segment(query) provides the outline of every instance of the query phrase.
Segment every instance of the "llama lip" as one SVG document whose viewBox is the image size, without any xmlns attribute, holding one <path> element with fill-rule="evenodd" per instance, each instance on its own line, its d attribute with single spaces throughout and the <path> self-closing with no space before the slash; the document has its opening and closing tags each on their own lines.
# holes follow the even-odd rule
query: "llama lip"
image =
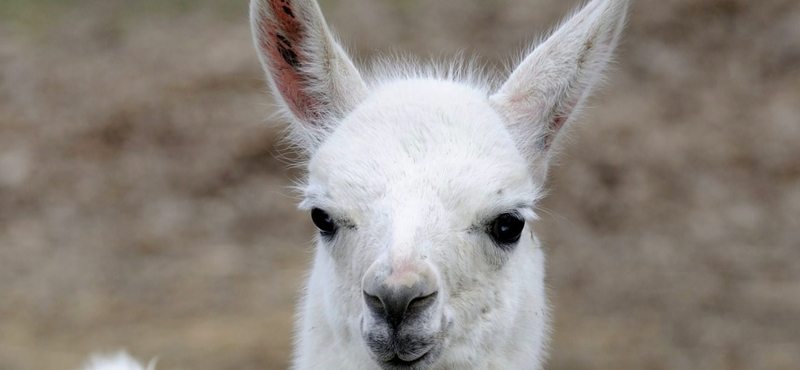
<svg viewBox="0 0 800 370">
<path fill-rule="evenodd" d="M 367 339 L 367 343 L 371 350 L 374 360 L 379 363 L 384 370 L 415 369 L 424 369 L 426 364 L 431 364 L 439 352 L 439 344 L 433 343 L 422 346 L 419 342 L 428 342 L 431 340 L 424 338 L 406 338 L 407 342 L 397 340 L 395 336 L 389 343 L 383 342 L 377 342 Z"/>
<path fill-rule="evenodd" d="M 420 315 L 413 315 L 396 328 L 388 321 L 381 317 L 375 317 L 374 312 L 368 311 L 362 319 L 362 336 L 373 359 L 382 370 L 422 370 L 429 369 L 441 355 L 449 321 L 442 317 L 441 321 Z M 435 328 L 445 328 L 437 331 L 429 331 Z"/>
<path fill-rule="evenodd" d="M 385 362 L 390 365 L 394 368 L 409 368 L 414 367 L 414 365 L 418 364 L 425 360 L 430 352 L 428 352 L 417 358 L 409 361 L 403 360 L 396 354 L 391 360 Z"/>
<path fill-rule="evenodd" d="M 387 361 L 379 361 L 380 367 L 384 370 L 424 370 L 430 368 L 432 364 L 436 361 L 441 351 L 439 346 L 435 346 L 423 355 L 413 360 L 408 361 L 401 359 L 399 355 L 396 355 Z"/>
</svg>

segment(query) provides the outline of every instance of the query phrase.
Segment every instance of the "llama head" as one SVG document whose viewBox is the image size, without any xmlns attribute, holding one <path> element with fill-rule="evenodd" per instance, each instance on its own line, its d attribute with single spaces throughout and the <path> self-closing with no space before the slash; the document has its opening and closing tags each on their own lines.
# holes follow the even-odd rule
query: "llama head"
<svg viewBox="0 0 800 370">
<path fill-rule="evenodd" d="M 251 17 L 256 47 L 274 94 L 292 124 L 292 138 L 309 156 L 307 181 L 301 208 L 308 210 L 320 231 L 312 281 L 323 281 L 325 289 L 308 289 L 306 305 L 320 307 L 333 341 L 387 369 L 426 369 L 445 365 L 466 368 L 485 362 L 488 355 L 516 341 L 524 343 L 528 363 L 538 363 L 546 325 L 543 256 L 530 226 L 551 157 L 563 128 L 569 125 L 606 67 L 623 26 L 628 0 L 593 0 L 527 56 L 498 90 L 456 78 L 406 70 L 386 71 L 368 85 L 329 31 L 315 0 L 252 0 Z"/>
</svg>

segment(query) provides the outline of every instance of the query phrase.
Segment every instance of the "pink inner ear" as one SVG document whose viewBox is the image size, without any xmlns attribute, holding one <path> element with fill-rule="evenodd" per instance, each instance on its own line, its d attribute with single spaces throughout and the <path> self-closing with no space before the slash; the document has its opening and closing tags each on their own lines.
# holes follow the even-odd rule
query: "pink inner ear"
<svg viewBox="0 0 800 370">
<path fill-rule="evenodd" d="M 542 140 L 541 146 L 544 150 L 548 150 L 551 146 L 554 140 L 576 107 L 579 99 L 572 97 L 564 97 L 565 102 L 560 110 L 558 107 L 554 108 L 555 116 L 551 122 L 547 126 L 545 135 Z"/>
<path fill-rule="evenodd" d="M 552 143 L 558 132 L 562 127 L 568 118 L 564 116 L 557 116 L 549 126 L 548 131 L 544 139 L 544 148 L 545 150 L 549 149 Z"/>
<path fill-rule="evenodd" d="M 269 4 L 273 15 L 276 22 L 269 22 L 267 14 L 260 14 L 260 46 L 267 55 L 274 81 L 290 110 L 301 120 L 308 121 L 320 115 L 314 101 L 305 90 L 309 82 L 309 77 L 301 69 L 302 64 L 307 62 L 307 58 L 300 52 L 300 45 L 304 42 L 305 32 L 291 1 L 286 0 L 271 0 Z"/>
</svg>

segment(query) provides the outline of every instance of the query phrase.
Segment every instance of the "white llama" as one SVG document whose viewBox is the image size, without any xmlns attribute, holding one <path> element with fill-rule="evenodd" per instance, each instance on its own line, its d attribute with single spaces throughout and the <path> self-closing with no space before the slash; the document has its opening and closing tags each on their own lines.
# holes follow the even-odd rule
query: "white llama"
<svg viewBox="0 0 800 370">
<path fill-rule="evenodd" d="M 308 212 L 319 230 L 315 257 L 298 318 L 293 370 L 401 370 L 541 369 L 550 325 L 544 283 L 544 254 L 530 225 L 562 127 L 569 125 L 607 66 L 624 24 L 629 0 L 593 0 L 529 53 L 497 91 L 470 72 L 454 72 L 455 67 L 386 66 L 377 68 L 376 77 L 364 79 L 328 29 L 316 0 L 251 0 L 251 20 L 256 48 L 271 88 L 292 126 L 291 138 L 308 156 L 308 174 L 300 207 Z M 90 369 L 104 368 L 101 360 Z"/>
</svg>

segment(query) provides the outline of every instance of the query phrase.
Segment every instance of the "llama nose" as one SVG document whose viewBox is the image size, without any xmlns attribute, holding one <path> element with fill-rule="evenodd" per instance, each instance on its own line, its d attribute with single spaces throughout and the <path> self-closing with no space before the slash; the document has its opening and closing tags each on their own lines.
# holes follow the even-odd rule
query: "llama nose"
<svg viewBox="0 0 800 370">
<path fill-rule="evenodd" d="M 363 293 L 366 304 L 372 313 L 383 318 L 395 329 L 401 324 L 405 317 L 419 314 L 425 312 L 428 308 L 433 306 L 438 295 L 438 280 L 430 268 L 420 267 L 406 267 L 396 271 L 391 271 L 392 269 L 380 268 L 368 272 L 363 285 Z"/>
</svg>

